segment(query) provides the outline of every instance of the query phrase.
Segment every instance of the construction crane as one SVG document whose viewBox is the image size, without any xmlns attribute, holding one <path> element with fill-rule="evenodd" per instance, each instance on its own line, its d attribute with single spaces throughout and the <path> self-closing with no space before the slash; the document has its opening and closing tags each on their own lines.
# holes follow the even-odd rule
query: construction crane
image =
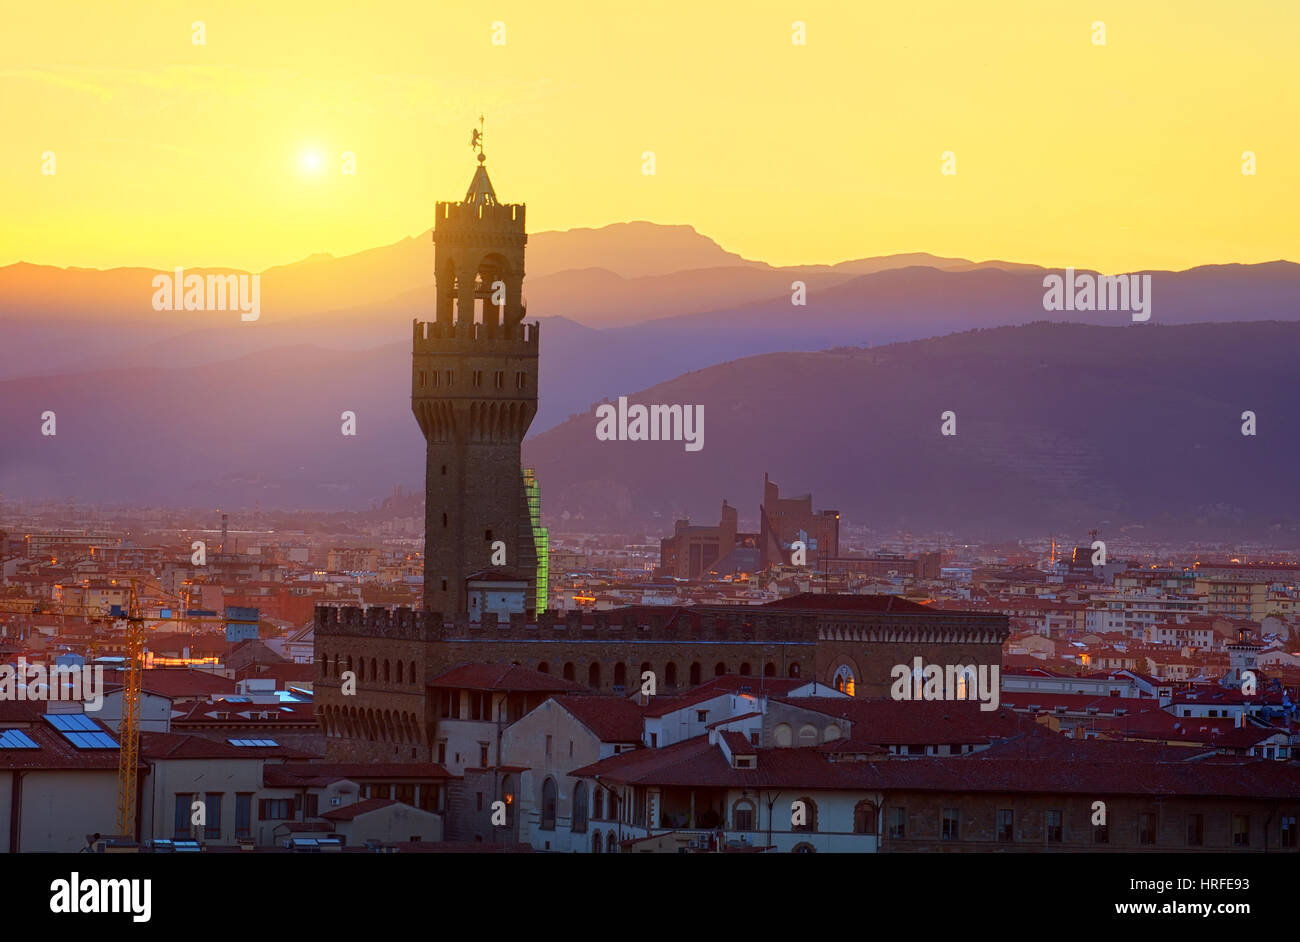
<svg viewBox="0 0 1300 942">
<path fill-rule="evenodd" d="M 139 717 L 142 677 L 142 666 L 145 630 L 134 580 L 131 581 L 126 618 L 126 643 L 121 716 L 119 727 L 119 753 L 117 833 L 128 838 L 134 838 L 136 827 L 136 803 L 139 736 Z"/>
<path fill-rule="evenodd" d="M 136 825 L 136 795 L 137 791 L 140 724 L 139 720 L 142 692 L 142 675 L 147 621 L 180 621 L 188 627 L 201 623 L 207 623 L 209 619 L 193 615 L 187 610 L 178 618 L 145 618 L 141 609 L 135 580 L 131 580 L 127 608 L 123 619 L 117 606 L 109 610 L 111 614 L 120 618 L 126 623 L 121 716 L 118 729 L 119 754 L 117 818 L 117 834 L 134 840 Z M 219 623 L 220 619 L 210 620 Z"/>
</svg>

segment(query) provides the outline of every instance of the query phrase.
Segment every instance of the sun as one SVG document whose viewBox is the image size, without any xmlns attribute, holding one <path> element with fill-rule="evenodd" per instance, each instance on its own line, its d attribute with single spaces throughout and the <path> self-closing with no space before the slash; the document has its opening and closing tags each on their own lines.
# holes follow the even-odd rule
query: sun
<svg viewBox="0 0 1300 942">
<path fill-rule="evenodd" d="M 319 176 L 324 169 L 324 157 L 320 150 L 310 147 L 301 151 L 298 158 L 299 171 L 306 176 Z"/>
</svg>

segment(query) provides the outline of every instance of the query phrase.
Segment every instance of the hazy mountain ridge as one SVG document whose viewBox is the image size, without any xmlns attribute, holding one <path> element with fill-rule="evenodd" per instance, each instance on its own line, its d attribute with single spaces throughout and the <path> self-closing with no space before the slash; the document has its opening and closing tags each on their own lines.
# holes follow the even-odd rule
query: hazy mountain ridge
<svg viewBox="0 0 1300 942">
<path fill-rule="evenodd" d="M 1225 325 L 1097 327 L 1049 324 L 975 331 L 870 350 L 760 355 L 697 371 L 631 397 L 645 403 L 703 403 L 706 445 L 699 454 L 686 453 L 680 443 L 595 441 L 595 414 L 579 416 L 525 443 L 526 458 L 537 467 L 550 508 L 610 520 L 620 505 L 671 518 L 685 509 L 701 522 L 713 523 L 722 497 L 752 512 L 764 470 L 792 491 L 814 493 L 818 507 L 838 509 L 854 521 L 890 527 L 977 529 L 1003 533 L 1076 529 L 1100 523 L 1182 529 L 1289 526 L 1300 524 L 1300 502 L 1291 470 L 1300 454 L 1300 418 L 1291 407 L 1293 360 L 1300 351 L 1300 323 L 1254 323 Z M 1255 410 L 1261 431 L 1257 437 L 1241 436 L 1241 413 Z M 957 436 L 940 436 L 940 415 L 949 409 L 957 414 Z"/>
<path fill-rule="evenodd" d="M 1300 324 L 1274 322 L 1172 327 L 1137 325 L 1119 328 L 1050 324 L 983 330 L 882 347 L 757 355 L 695 370 L 632 395 L 633 401 L 704 405 L 705 449 L 692 454 L 679 442 L 600 442 L 591 410 L 525 442 L 524 461 L 537 467 L 546 515 L 582 515 L 594 526 L 641 522 L 657 514 L 666 532 L 679 513 L 712 524 L 723 497 L 752 514 L 764 470 L 791 492 L 813 491 L 817 507 L 838 509 L 854 522 L 969 532 L 1081 532 L 1091 525 L 1152 527 L 1196 532 L 1295 526 L 1300 519 L 1293 469 L 1300 458 L 1300 416 L 1293 415 L 1293 365 L 1300 350 Z M 397 484 L 421 487 L 424 443 L 409 410 L 406 342 L 368 351 L 328 351 L 303 344 L 189 369 L 112 370 L 0 382 L 0 491 L 11 496 L 72 496 L 88 501 L 362 508 Z M 957 437 L 940 436 L 940 413 L 957 412 Z M 1259 435 L 1241 436 L 1241 412 L 1258 414 Z M 40 436 L 40 414 L 56 411 L 58 435 Z M 357 413 L 357 437 L 341 435 L 342 411 Z M 560 321 L 557 325 L 582 337 L 597 332 Z M 552 368 L 542 387 L 562 381 Z"/>
</svg>

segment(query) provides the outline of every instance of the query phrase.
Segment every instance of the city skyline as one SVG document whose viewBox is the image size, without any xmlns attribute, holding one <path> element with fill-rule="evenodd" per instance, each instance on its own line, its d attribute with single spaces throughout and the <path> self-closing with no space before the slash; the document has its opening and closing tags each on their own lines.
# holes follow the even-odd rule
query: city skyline
<svg viewBox="0 0 1300 942">
<path fill-rule="evenodd" d="M 1287 120 L 1297 11 L 1274 3 L 1229 18 L 1203 0 L 1082 10 L 1011 0 L 989 11 L 940 0 L 902 9 L 741 7 L 418 7 L 240 0 L 192 13 L 129 0 L 116 11 L 23 9 L 0 41 L 0 116 L 19 144 L 0 154 L 0 197 L 16 210 L 0 246 L 0 853 L 29 855 L 13 891 L 49 913 L 129 912 L 134 922 L 193 923 L 193 884 L 278 888 L 266 926 L 353 909 L 374 930 L 374 906 L 319 905 L 320 874 L 288 854 L 349 854 L 362 892 L 440 927 L 438 854 L 454 887 L 473 882 L 465 855 L 559 855 L 486 880 L 492 904 L 456 897 L 458 912 L 530 911 L 515 877 L 565 904 L 551 877 L 606 853 L 702 855 L 740 885 L 748 868 L 721 855 L 859 854 L 875 886 L 911 904 L 938 894 L 963 910 L 1029 900 L 1026 917 L 1267 914 L 1300 847 L 1300 421 L 1291 404 L 1300 340 L 1300 261 L 1291 261 L 1299 128 Z M 740 897 L 726 884 L 685 892 L 712 909 Z"/>
</svg>

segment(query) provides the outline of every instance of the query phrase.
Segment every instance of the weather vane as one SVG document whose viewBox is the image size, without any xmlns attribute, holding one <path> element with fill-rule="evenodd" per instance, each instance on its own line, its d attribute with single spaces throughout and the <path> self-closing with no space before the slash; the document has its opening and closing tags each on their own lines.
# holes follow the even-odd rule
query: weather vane
<svg viewBox="0 0 1300 942">
<path fill-rule="evenodd" d="M 480 127 L 472 130 L 470 146 L 477 149 L 479 153 L 478 161 L 482 162 L 486 159 L 483 150 L 483 132 L 482 130 L 484 119 L 483 115 L 480 115 Z"/>
</svg>

